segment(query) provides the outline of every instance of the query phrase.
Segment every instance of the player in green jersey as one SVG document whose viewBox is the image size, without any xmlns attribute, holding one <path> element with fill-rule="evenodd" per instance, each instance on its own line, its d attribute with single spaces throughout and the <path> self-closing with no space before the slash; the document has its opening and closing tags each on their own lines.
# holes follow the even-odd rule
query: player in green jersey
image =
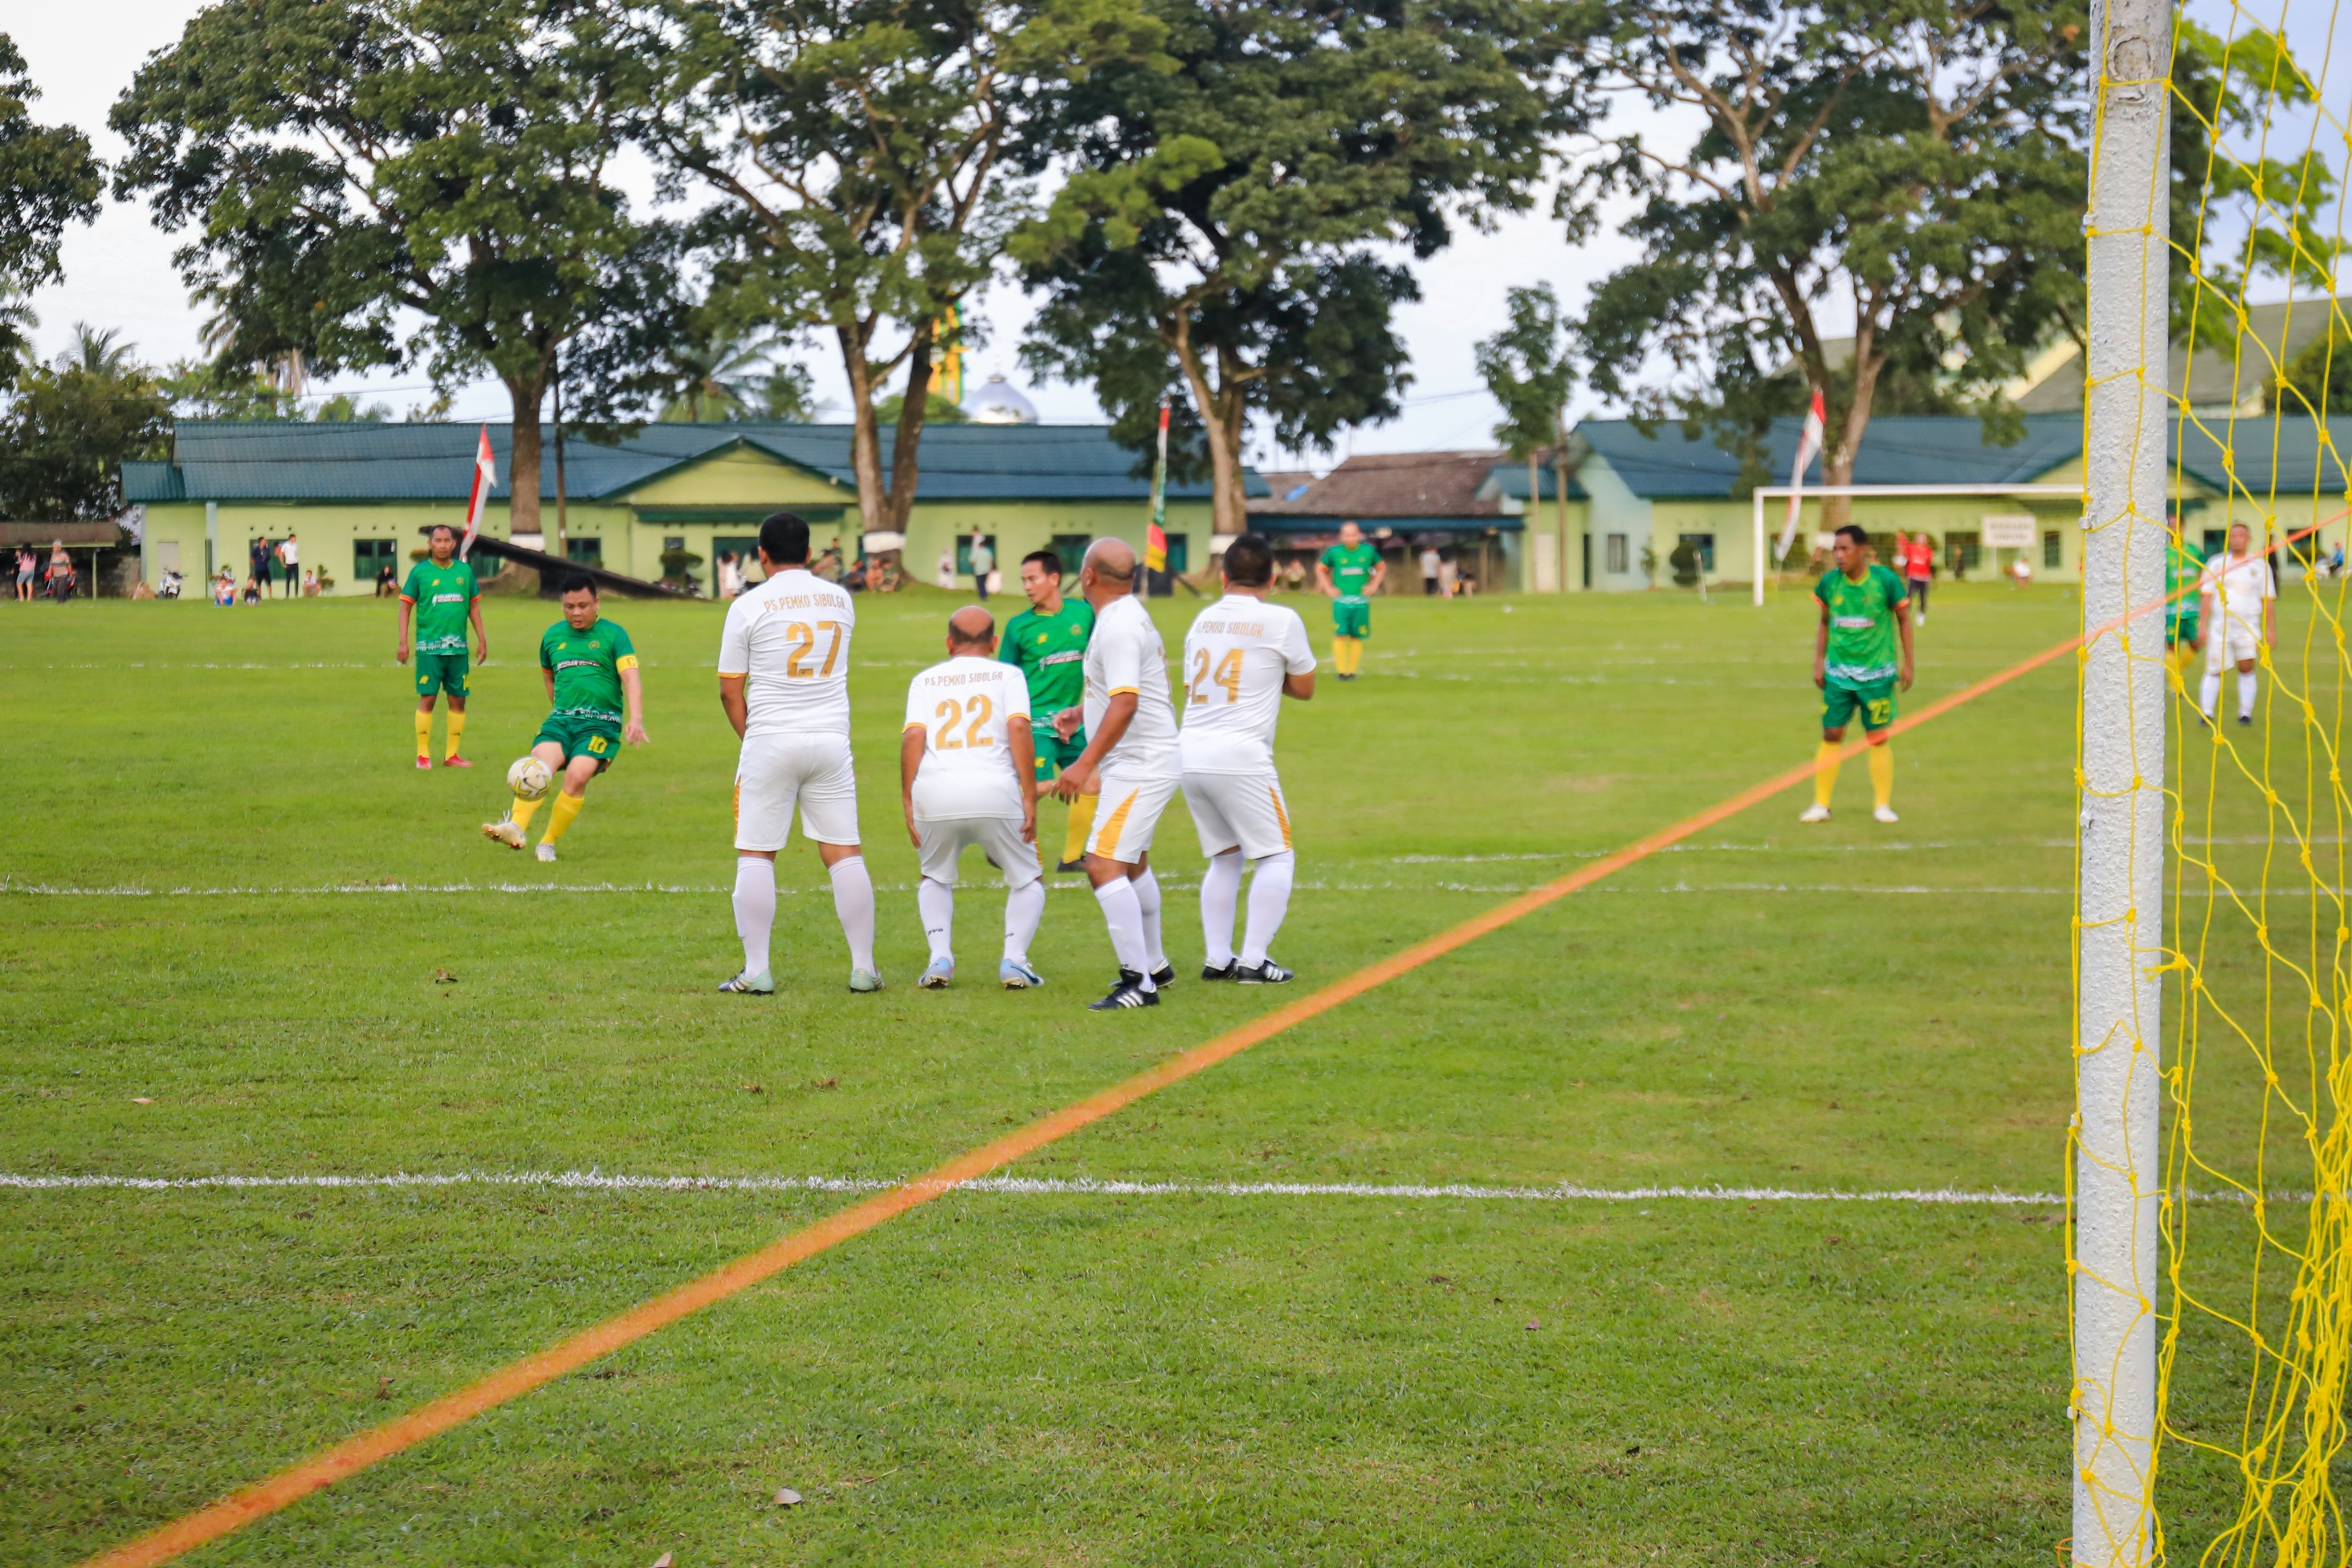
<svg viewBox="0 0 2352 1568">
<path fill-rule="evenodd" d="M 1036 782 L 1045 784 L 1083 754 L 1087 741 L 1082 727 L 1066 738 L 1058 736 L 1051 725 L 1055 714 L 1081 706 L 1084 685 L 1083 658 L 1095 622 L 1094 611 L 1083 600 L 1065 598 L 1061 591 L 1063 567 L 1053 550 L 1038 550 L 1023 558 L 1020 581 L 1032 607 L 1006 623 L 999 646 L 998 658 L 1024 671 L 1033 716 Z M 1083 851 L 1099 794 L 1084 794 L 1072 802 L 1063 853 L 1055 870 L 1066 873 L 1084 871 Z"/>
<path fill-rule="evenodd" d="M 1338 679 L 1351 682 L 1360 671 L 1361 640 L 1370 635 L 1370 597 L 1380 591 L 1387 568 L 1377 548 L 1367 542 L 1358 523 L 1352 519 L 1342 522 L 1338 543 L 1325 550 L 1317 562 L 1318 587 L 1333 601 L 1333 664 Z"/>
<path fill-rule="evenodd" d="M 557 860 L 556 843 L 583 809 L 588 781 L 612 764 L 624 740 L 632 745 L 646 745 L 638 659 L 625 630 L 601 618 L 598 591 L 593 579 L 575 573 L 566 580 L 560 598 L 564 618 L 543 633 L 539 653 L 551 708 L 531 749 L 561 779 L 548 826 L 535 852 L 542 862 Z M 516 796 L 507 816 L 482 828 L 486 836 L 516 850 L 524 847 L 526 829 L 540 802 Z"/>
<path fill-rule="evenodd" d="M 1886 824 L 1899 821 L 1891 805 L 1894 768 L 1889 743 L 1897 691 L 1909 689 L 1914 678 L 1912 628 L 1905 583 L 1895 572 L 1871 559 L 1866 533 L 1850 523 L 1837 530 L 1832 553 L 1833 567 L 1814 589 L 1822 608 L 1816 642 L 1814 683 L 1824 693 L 1822 738 L 1816 760 L 1813 804 L 1800 816 L 1802 822 L 1827 821 L 1847 721 L 1858 714 L 1865 731 L 1876 821 Z"/>
<path fill-rule="evenodd" d="M 2168 664 L 2176 685 L 2182 681 L 2202 646 L 2200 617 L 2201 601 L 2200 591 L 2205 562 L 2200 551 L 2183 538 L 2181 516 L 2175 511 L 2168 516 L 2168 535 L 2166 556 L 2166 616 L 2165 628 Z"/>
<path fill-rule="evenodd" d="M 479 591 L 471 565 L 456 559 L 457 534 L 446 523 L 430 529 L 428 559 L 415 565 L 400 592 L 395 660 L 404 665 L 410 656 L 412 613 L 415 619 L 415 685 L 418 699 L 415 714 L 417 768 L 430 769 L 430 734 L 436 695 L 446 693 L 448 702 L 444 765 L 467 768 L 472 765 L 459 755 L 468 694 L 467 629 L 469 622 L 479 650 L 476 657 L 487 661 L 487 638 L 478 607 Z"/>
</svg>

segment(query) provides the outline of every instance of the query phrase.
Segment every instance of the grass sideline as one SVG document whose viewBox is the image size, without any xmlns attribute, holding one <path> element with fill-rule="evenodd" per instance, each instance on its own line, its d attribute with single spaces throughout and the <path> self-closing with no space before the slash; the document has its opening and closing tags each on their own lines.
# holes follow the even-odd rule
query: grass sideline
<svg viewBox="0 0 2352 1568">
<path fill-rule="evenodd" d="M 845 1484 L 825 1508 L 743 1521 L 694 1484 L 575 1521 L 561 1484 L 493 1457 L 550 1437 L 554 1401 L 616 1397 L 621 1424 L 649 1419 L 627 1373 L 580 1377 L 205 1554 L 204 1561 L 602 1560 L 677 1545 L 682 1561 L 992 1558 L 1466 1560 L 1448 1499 L 1478 1473 L 1472 1435 L 1505 1445 L 1537 1482 L 1478 1527 L 1495 1562 L 1654 1541 L 1664 1560 L 1705 1560 L 1722 1510 L 1772 1478 L 1755 1560 L 1970 1561 L 2063 1515 L 2063 1427 L 2026 1420 L 1990 1445 L 2015 1461 L 1993 1503 L 1982 1471 L 1895 1508 L 1855 1501 L 1847 1473 L 1787 1492 L 1778 1433 L 1734 1375 L 1700 1402 L 1747 1436 L 1669 1485 L 1634 1466 L 1620 1506 L 1577 1500 L 1578 1458 L 1545 1398 L 1373 1408 L 1372 1472 L 1342 1458 L 1363 1422 L 1303 1414 L 1315 1389 L 1378 1381 L 1424 1312 L 1397 1238 L 1433 1224 L 1487 1263 L 1544 1281 L 1519 1346 L 1597 1407 L 1689 1425 L 1691 1390 L 1643 1370 L 1672 1350 L 1603 1332 L 1631 1300 L 1661 1290 L 1679 1343 L 1717 1295 L 1772 1358 L 1892 1333 L 1867 1291 L 1798 1340 L 1769 1326 L 1790 1262 L 1865 1226 L 1848 1215 L 1562 1212 L 1528 1223 L 1488 1212 L 1262 1214 L 1204 1199 L 958 1197 L 901 1240 L 881 1237 L 617 1358 L 707 1354 L 685 1380 L 766 1352 L 736 1337 L 846 1277 L 891 1280 L 818 1358 L 924 1367 L 910 1383 L 986 1390 L 995 1448 L 947 1454 L 923 1420 L 870 1407 L 861 1431 L 917 1454 L 918 1499 Z M 1054 986 L 1034 996 L 896 991 L 853 1009 L 822 899 L 787 901 L 788 994 L 761 1013 L 706 994 L 730 966 L 723 894 L 0 895 L 13 988 L 0 1166 L 179 1173 L 532 1165 L 897 1176 L 1247 1014 L 1194 986 L 1130 1031 L 1073 1013 L 1102 963 L 1090 911 L 1057 895 L 1040 949 Z M 1902 829 L 1855 822 L 1861 768 L 1850 767 L 1840 821 L 1804 836 L 1777 810 L 1627 876 L 1623 897 L 1547 913 L 1037 1159 L 1040 1173 L 1202 1179 L 1706 1181 L 2051 1185 L 2067 1079 L 2045 1043 L 2064 999 L 2065 900 L 2007 888 L 2065 884 L 2072 690 L 2047 677 L 1905 744 Z M 814 1200 L 740 1198 L 723 1235 L 704 1194 L 611 1206 L 556 1194 L 7 1194 L 12 1380 L 39 1392 L 0 1432 L 19 1535 L 58 1562 L 209 1497 L 384 1410 L 277 1385 L 280 1368 L 381 1363 L 406 1402 L 761 1239 Z M 1283 949 L 1310 980 L 1339 973 L 1801 755 L 1811 711 L 1802 614 L 1654 601 L 1382 607 L 1369 680 L 1286 716 L 1284 752 L 1307 881 Z M 1 664 L 86 692 L 44 756 L 1 763 L 16 798 L 50 796 L 77 828 L 7 852 L 12 887 L 275 886 L 526 881 L 468 833 L 496 776 L 406 772 L 403 687 L 355 606 L 301 604 L 210 620 L 196 607 L 77 607 L 9 627 Z M 716 620 L 695 606 L 614 606 L 647 653 L 655 741 L 604 779 L 545 886 L 723 884 L 726 753 L 709 675 Z M 1264 1303 L 1186 1330 L 1204 1361 L 1281 1366 L 1305 1405 L 1251 1426 L 1250 1463 L 1223 1488 L 1197 1464 L 1239 1409 L 1224 1378 L 1138 1373 L 1166 1428 L 1129 1420 L 1090 1332 L 1130 1313 L 1162 1335 L 1216 1290 L 1187 1256 L 1281 1280 L 1285 1247 L 1313 1233 L 1297 1343 L 1260 1343 Z M 2011 1215 L 1968 1224 L 1948 1308 L 1967 1316 L 1974 1270 L 2017 1283 L 1976 1327 L 1986 1359 L 1907 1397 L 2039 1416 L 2063 1384 L 2049 1232 Z M 609 1442 L 625 1467 L 803 1469 L 777 1437 L 815 1397 L 770 1367 L 730 1394 L 659 1396 L 661 1443 Z M 869 606 L 856 680 L 869 852 L 886 885 L 912 876 L 889 782 L 874 766 L 940 615 Z M 2054 592 L 1940 600 L 1919 696 L 1932 696 L 2065 634 L 2069 611 Z M 208 834 L 110 831 L 79 785 L 160 744 Z M 205 1212 L 249 1215 L 269 1237 L 244 1262 L 309 1259 L 341 1308 L 266 1286 L 198 1244 Z M 904 1333 L 974 1291 L 1041 1331 L 1013 1355 Z M 486 670 L 470 749 L 497 761 L 501 724 L 528 737 L 528 669 Z M 1855 1463 L 1904 1474 L 1919 1432 L 1840 1430 Z M 886 965 L 903 988 L 920 950 L 907 895 L 885 896 Z M 1066 1500 L 1067 1510 L 976 1518 L 962 1501 L 1001 1484 Z M 444 1478 L 395 1540 L 377 1509 L 415 1466 Z M 1448 1367 L 1463 1389 L 1496 1389 L 1520 1354 L 1486 1345 Z M 117 1290 L 90 1227 L 141 1240 Z M 578 1233 L 552 1275 L 534 1262 L 542 1219 Z M 994 925 L 994 895 L 976 889 L 961 910 L 966 949 Z M 537 618 L 496 605 L 501 652 L 529 647 Z M 1199 863 L 1180 818 L 1160 841 L 1172 881 Z M 1026 1435 L 1082 1432 L 1076 1476 Z M 1138 1470 L 1165 1477 L 1134 1526 L 1120 1506 Z M 944 1238 L 982 1239 L 957 1273 L 926 1265 Z M 223 703 L 252 721 L 224 751 L 208 717 Z M 1938 1273 L 1923 1232 L 1885 1263 Z M 1171 900 L 1171 946 L 1197 951 L 1182 897 Z M 1559 1228 L 1631 1242 L 1560 1252 Z M 1875 1214 L 1891 1247 L 1925 1221 Z M 1745 1285 L 1727 1263 L 1779 1258 Z M 314 740 L 269 749 L 290 718 Z M 1023 1260 L 1016 1291 L 987 1254 Z M 120 1339 L 93 1372 L 79 1347 Z M 125 983 L 88 990 L 89 961 Z M 95 1477 L 145 1475 L 128 1497 Z"/>
</svg>

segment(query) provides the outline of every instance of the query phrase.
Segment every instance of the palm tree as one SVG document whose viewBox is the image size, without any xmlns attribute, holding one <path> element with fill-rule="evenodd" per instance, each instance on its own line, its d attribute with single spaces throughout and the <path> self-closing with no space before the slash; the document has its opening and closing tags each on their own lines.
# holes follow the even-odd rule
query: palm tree
<svg viewBox="0 0 2352 1568">
<path fill-rule="evenodd" d="M 18 371 L 26 361 L 31 331 L 38 323 L 38 318 L 28 305 L 13 297 L 0 295 L 0 388 L 13 382 Z"/>
<path fill-rule="evenodd" d="M 75 323 L 70 346 L 53 361 L 58 371 L 79 371 L 103 379 L 119 379 L 133 373 L 139 370 L 136 345 L 122 340 L 120 329 L 96 329 L 84 321 Z"/>
<path fill-rule="evenodd" d="M 758 419 L 788 420 L 804 417 L 808 410 L 808 375 L 800 366 L 777 364 L 776 357 L 785 346 L 782 337 L 767 329 L 710 323 L 668 350 L 677 386 L 657 417 L 666 423 Z"/>
</svg>

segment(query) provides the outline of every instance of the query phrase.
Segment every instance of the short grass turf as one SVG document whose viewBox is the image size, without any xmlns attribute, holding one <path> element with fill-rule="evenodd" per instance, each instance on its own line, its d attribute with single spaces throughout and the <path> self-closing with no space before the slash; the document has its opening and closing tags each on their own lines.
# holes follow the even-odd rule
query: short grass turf
<svg viewBox="0 0 2352 1568">
<path fill-rule="evenodd" d="M 194 1556 L 198 1563 L 1983 1563 L 2045 1553 L 2067 1530 L 2063 1244 L 2051 1207 L 992 1193 L 957 1194 Z M 732 739 L 716 704 L 714 608 L 612 601 L 645 656 L 652 744 L 602 778 L 553 867 L 479 839 L 544 706 L 528 653 L 551 612 L 531 601 L 489 601 L 494 661 L 477 672 L 465 772 L 412 768 L 408 689 L 383 603 L 45 605 L 0 616 L 0 668 L 21 700 L 0 783 L 15 809 L 0 856 L 0 1172 L 151 1176 L 558 1171 L 887 1179 L 910 1174 L 1276 1005 L 1278 995 L 1198 985 L 1197 847 L 1180 807 L 1157 841 L 1179 985 L 1156 1011 L 1099 1018 L 1080 1006 L 1110 977 L 1098 916 L 1076 879 L 1058 879 L 1035 955 L 1048 987 L 1010 995 L 990 986 L 1002 899 L 974 856 L 958 912 L 965 984 L 920 994 L 914 855 L 898 819 L 894 742 L 906 678 L 938 656 L 946 595 L 863 601 L 852 682 L 865 825 L 891 991 L 856 998 L 814 857 L 785 853 L 773 999 L 716 996 L 737 960 L 727 895 Z M 2074 685 L 2063 661 L 1901 741 L 1897 828 L 1870 822 L 1864 769 L 1850 763 L 1832 824 L 1801 831 L 1784 796 L 1039 1153 L 1018 1174 L 1145 1181 L 2057 1189 L 2067 1113 Z M 849 1202 L 826 1194 L 462 1188 L 0 1191 L 0 1563 L 68 1563 Z M 1809 602 L 1792 593 L 1767 610 L 1663 595 L 1381 604 L 1365 678 L 1286 707 L 1279 752 L 1299 838 L 1301 886 L 1277 953 L 1313 987 L 1807 758 L 1814 722 Z M 1913 704 L 1955 690 L 2073 632 L 2067 594 L 1939 590 Z M 1157 607 L 1172 644 L 1191 605 Z"/>
</svg>

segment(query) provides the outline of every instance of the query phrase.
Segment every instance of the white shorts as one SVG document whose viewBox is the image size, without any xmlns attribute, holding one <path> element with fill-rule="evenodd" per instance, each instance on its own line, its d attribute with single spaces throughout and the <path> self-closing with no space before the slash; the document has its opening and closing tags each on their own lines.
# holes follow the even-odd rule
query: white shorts
<svg viewBox="0 0 2352 1568">
<path fill-rule="evenodd" d="M 2235 667 L 2240 662 L 2258 658 L 2260 638 L 2256 630 L 2231 622 L 2224 617 L 2207 635 L 2208 671 L 2218 673 Z"/>
<path fill-rule="evenodd" d="M 1150 849 L 1160 818 L 1176 795 L 1181 779 L 1174 771 L 1130 779 L 1107 768 L 1099 774 L 1100 798 L 1084 852 L 1126 864 L 1137 863 Z"/>
<path fill-rule="evenodd" d="M 1043 873 L 1035 845 L 1023 841 L 1019 818 L 956 818 L 936 821 L 917 819 L 921 873 L 926 879 L 951 887 L 959 883 L 959 862 L 966 849 L 977 845 L 994 862 L 1009 888 L 1021 888 L 1039 880 Z"/>
<path fill-rule="evenodd" d="M 1183 788 L 1204 855 L 1213 857 L 1238 847 L 1245 858 L 1255 861 L 1292 849 L 1289 816 L 1277 777 L 1270 770 L 1260 774 L 1185 773 Z"/>
<path fill-rule="evenodd" d="M 779 852 L 787 844 L 796 804 L 806 838 L 820 843 L 847 845 L 859 843 L 855 777 L 848 737 L 834 734 L 789 734 L 749 737 L 742 744 L 736 783 L 736 848 L 740 851 Z"/>
</svg>

